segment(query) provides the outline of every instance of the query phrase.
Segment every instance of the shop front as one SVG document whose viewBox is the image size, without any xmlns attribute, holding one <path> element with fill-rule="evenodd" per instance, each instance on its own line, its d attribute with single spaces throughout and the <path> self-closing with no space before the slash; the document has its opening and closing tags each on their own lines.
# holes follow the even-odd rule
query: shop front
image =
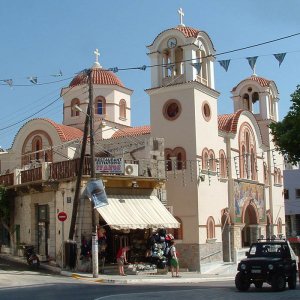
<svg viewBox="0 0 300 300">
<path fill-rule="evenodd" d="M 123 247 L 129 246 L 130 250 L 127 254 L 127 259 L 130 264 L 154 264 L 162 268 L 165 266 L 162 262 L 165 251 L 168 245 L 167 241 L 169 236 L 167 238 L 168 229 L 175 228 L 179 228 L 180 224 L 177 221 L 156 196 L 132 195 L 108 195 L 108 205 L 97 208 L 99 215 L 99 222 L 98 239 L 99 243 L 100 261 L 105 256 L 105 265 L 116 264 L 116 256 L 119 249 Z"/>
</svg>

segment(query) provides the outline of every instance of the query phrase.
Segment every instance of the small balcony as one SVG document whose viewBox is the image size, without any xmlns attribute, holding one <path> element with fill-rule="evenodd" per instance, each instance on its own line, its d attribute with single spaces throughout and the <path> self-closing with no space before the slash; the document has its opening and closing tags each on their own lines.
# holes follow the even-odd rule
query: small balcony
<svg viewBox="0 0 300 300">
<path fill-rule="evenodd" d="M 7 187 L 30 183 L 52 180 L 56 181 L 69 179 L 77 177 L 79 173 L 80 159 L 68 160 L 54 163 L 48 162 L 43 162 L 25 170 L 21 169 L 16 169 L 11 173 L 0 176 L 0 184 Z M 115 166 L 111 167 L 108 166 L 96 171 L 99 175 L 106 175 L 153 178 L 165 179 L 165 160 L 150 160 L 122 160 L 122 166 L 117 173 L 117 169 Z M 90 176 L 91 172 L 90 161 L 90 156 L 85 156 L 82 171 L 82 176 Z"/>
</svg>

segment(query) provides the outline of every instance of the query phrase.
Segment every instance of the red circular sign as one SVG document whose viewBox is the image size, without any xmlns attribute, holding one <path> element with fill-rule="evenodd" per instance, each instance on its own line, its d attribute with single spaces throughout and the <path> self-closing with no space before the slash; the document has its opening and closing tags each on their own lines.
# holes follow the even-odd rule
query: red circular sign
<svg viewBox="0 0 300 300">
<path fill-rule="evenodd" d="M 62 222 L 64 222 L 67 218 L 67 214 L 66 213 L 62 211 L 63 212 L 59 212 L 58 215 L 58 220 Z"/>
</svg>

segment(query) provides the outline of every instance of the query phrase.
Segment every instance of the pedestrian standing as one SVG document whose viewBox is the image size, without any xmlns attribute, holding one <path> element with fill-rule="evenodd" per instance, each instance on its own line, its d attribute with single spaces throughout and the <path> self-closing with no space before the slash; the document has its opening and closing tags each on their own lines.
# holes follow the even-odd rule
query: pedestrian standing
<svg viewBox="0 0 300 300">
<path fill-rule="evenodd" d="M 119 274 L 122 276 L 126 276 L 125 272 L 124 271 L 124 264 L 127 263 L 126 253 L 130 250 L 130 247 L 126 246 L 127 247 L 122 247 L 118 250 L 116 258 L 117 258 L 117 261 L 119 270 Z"/>
<path fill-rule="evenodd" d="M 170 262 L 171 270 L 172 277 L 182 277 L 180 276 L 179 275 L 179 263 L 178 258 L 176 253 L 175 242 L 173 239 L 170 243 L 170 254 L 171 258 Z"/>
</svg>

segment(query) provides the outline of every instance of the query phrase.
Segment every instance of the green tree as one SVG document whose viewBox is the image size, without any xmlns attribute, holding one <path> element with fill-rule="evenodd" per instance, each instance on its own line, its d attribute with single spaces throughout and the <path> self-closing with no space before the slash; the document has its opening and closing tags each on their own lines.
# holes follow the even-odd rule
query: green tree
<svg viewBox="0 0 300 300">
<path fill-rule="evenodd" d="M 292 105 L 288 113 L 281 122 L 273 123 L 269 126 L 273 135 L 273 140 L 276 146 L 276 149 L 286 157 L 288 162 L 295 164 L 300 163 L 300 84 L 295 91 L 291 96 Z"/>
</svg>

